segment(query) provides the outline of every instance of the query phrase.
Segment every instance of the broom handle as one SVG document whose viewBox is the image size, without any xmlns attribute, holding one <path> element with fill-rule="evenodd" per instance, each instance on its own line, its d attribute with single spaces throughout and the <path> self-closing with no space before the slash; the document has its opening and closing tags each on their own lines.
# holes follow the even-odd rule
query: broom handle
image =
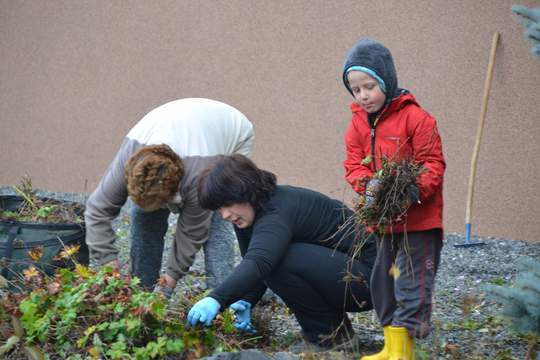
<svg viewBox="0 0 540 360">
<path fill-rule="evenodd" d="M 492 44 L 486 78 L 485 81 L 483 98 L 480 116 L 471 163 L 468 187 L 468 193 L 466 209 L 466 216 L 465 220 L 466 226 L 466 241 L 470 240 L 472 208 L 474 189 L 475 177 L 480 146 L 487 109 L 488 102 L 493 74 L 493 71 L 496 51 L 500 35 L 497 31 L 493 36 Z"/>
</svg>

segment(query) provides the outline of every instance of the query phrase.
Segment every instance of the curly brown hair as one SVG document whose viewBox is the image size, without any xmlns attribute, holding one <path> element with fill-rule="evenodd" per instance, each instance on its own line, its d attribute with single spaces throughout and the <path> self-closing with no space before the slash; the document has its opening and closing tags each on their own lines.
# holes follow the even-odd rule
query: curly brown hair
<svg viewBox="0 0 540 360">
<path fill-rule="evenodd" d="M 145 210 L 157 210 L 167 202 L 176 192 L 183 177 L 185 172 L 183 163 L 181 159 L 168 145 L 161 144 L 159 145 L 151 145 L 143 147 L 134 153 L 128 161 L 125 167 L 125 175 L 127 183 L 128 194 L 137 205 Z"/>
</svg>

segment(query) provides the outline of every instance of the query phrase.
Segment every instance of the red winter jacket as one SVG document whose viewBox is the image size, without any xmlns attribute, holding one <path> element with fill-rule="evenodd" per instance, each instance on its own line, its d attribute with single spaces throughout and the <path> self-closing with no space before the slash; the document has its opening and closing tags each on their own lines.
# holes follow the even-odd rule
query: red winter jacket
<svg viewBox="0 0 540 360">
<path fill-rule="evenodd" d="M 351 105 L 353 116 L 345 137 L 347 157 L 344 163 L 346 171 L 346 179 L 357 193 L 365 193 L 365 179 L 374 177 L 374 162 L 377 169 L 381 169 L 381 155 L 383 154 L 391 158 L 402 158 L 410 156 L 419 164 L 423 165 L 426 170 L 417 179 L 417 185 L 420 190 L 420 204 L 415 204 L 411 206 L 404 221 L 393 226 L 388 232 L 419 231 L 443 227 L 442 215 L 443 211 L 443 177 L 446 166 L 442 151 L 442 146 L 435 119 L 419 106 L 412 94 L 406 93 L 393 100 L 388 107 L 382 112 L 374 130 L 374 136 L 372 140 L 372 129 L 365 111 L 356 102 Z M 368 165 L 362 165 L 362 160 L 370 154 L 373 160 Z M 371 150 L 375 151 L 374 157 Z"/>
</svg>

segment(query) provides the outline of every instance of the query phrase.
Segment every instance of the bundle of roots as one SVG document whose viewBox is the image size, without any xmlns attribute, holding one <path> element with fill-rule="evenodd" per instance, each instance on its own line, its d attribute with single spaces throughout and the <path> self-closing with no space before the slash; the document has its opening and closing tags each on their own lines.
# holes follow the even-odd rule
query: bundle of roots
<svg viewBox="0 0 540 360">
<path fill-rule="evenodd" d="M 423 167 L 415 163 L 409 159 L 405 159 L 396 161 L 386 158 L 382 158 L 382 168 L 374 174 L 374 179 L 378 179 L 380 182 L 379 190 L 374 194 L 374 199 L 368 203 L 365 194 L 360 195 L 355 203 L 354 208 L 357 222 L 362 225 L 383 232 L 387 227 L 403 221 L 407 211 L 412 204 L 411 200 L 414 196 L 417 177 L 422 173 Z"/>
</svg>

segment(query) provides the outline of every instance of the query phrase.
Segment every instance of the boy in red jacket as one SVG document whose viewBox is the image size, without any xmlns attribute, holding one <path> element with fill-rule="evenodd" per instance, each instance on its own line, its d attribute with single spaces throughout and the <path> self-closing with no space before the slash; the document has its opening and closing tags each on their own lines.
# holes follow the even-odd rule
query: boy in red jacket
<svg viewBox="0 0 540 360">
<path fill-rule="evenodd" d="M 442 247 L 443 227 L 442 217 L 443 201 L 443 177 L 445 166 L 441 142 L 435 119 L 420 107 L 413 95 L 407 90 L 398 88 L 396 71 L 390 51 L 381 44 L 371 39 L 361 39 L 349 52 L 346 58 L 343 75 L 343 83 L 355 99 L 351 106 L 353 117 L 345 137 L 347 157 L 345 161 L 346 179 L 357 193 L 366 195 L 368 205 L 379 189 L 380 182 L 373 178 L 375 172 L 381 168 L 381 158 L 399 159 L 410 158 L 425 169 L 416 180 L 409 210 L 401 222 L 387 229 L 385 234 L 378 242 L 378 252 L 370 283 L 373 305 L 384 331 L 385 343 L 382 351 L 374 355 L 362 357 L 362 360 L 414 359 L 414 337 L 425 337 L 429 332 L 434 282 Z"/>
</svg>

